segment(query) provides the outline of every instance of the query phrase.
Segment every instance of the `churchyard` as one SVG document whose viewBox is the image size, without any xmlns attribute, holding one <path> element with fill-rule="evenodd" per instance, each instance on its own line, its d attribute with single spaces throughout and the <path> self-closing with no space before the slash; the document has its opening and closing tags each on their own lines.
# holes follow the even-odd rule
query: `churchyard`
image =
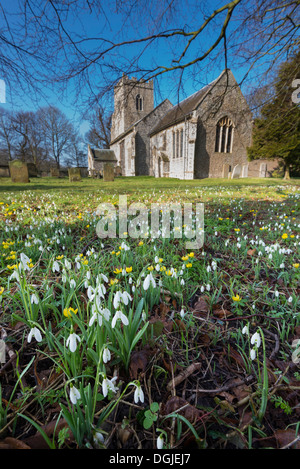
<svg viewBox="0 0 300 469">
<path fill-rule="evenodd" d="M 30 183 L 12 183 L 9 178 L 1 178 L 0 193 L 1 254 L 0 305 L 0 448 L 32 448 L 183 449 L 269 448 L 300 447 L 299 415 L 300 365 L 300 248 L 300 179 L 210 179 L 186 181 L 173 179 L 144 177 L 118 177 L 112 182 L 86 178 L 73 182 L 66 178 L 31 178 Z M 204 245 L 194 249 L 187 248 L 187 238 L 183 232 L 181 238 L 171 216 L 170 237 L 151 237 L 151 224 L 141 224 L 143 237 L 131 237 L 128 230 L 119 231 L 118 216 L 107 223 L 116 223 L 116 237 L 99 238 L 96 230 L 100 218 L 97 208 L 106 201 L 118 213 L 120 196 L 127 196 L 127 204 L 140 203 L 147 206 L 150 221 L 152 204 L 191 203 L 194 211 L 197 204 L 204 204 Z M 199 227 L 193 211 L 194 227 Z"/>
</svg>

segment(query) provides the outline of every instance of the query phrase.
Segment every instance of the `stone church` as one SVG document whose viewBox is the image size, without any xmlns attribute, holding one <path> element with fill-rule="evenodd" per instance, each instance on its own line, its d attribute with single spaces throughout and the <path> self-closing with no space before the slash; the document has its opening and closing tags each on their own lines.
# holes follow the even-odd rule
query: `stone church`
<svg viewBox="0 0 300 469">
<path fill-rule="evenodd" d="M 123 176 L 148 175 L 159 177 L 173 177 L 181 179 L 188 179 L 214 177 L 250 177 L 247 147 L 251 145 L 252 131 L 252 115 L 248 105 L 231 71 L 227 68 L 212 82 L 176 105 L 172 105 L 168 98 L 154 108 L 154 98 L 153 81 L 139 81 L 124 75 L 114 89 L 114 109 L 112 120 L 110 149 L 114 152 Z M 258 177 L 262 166 L 256 164 L 252 177 Z M 264 176 L 267 176 L 267 165 L 264 164 Z"/>
</svg>

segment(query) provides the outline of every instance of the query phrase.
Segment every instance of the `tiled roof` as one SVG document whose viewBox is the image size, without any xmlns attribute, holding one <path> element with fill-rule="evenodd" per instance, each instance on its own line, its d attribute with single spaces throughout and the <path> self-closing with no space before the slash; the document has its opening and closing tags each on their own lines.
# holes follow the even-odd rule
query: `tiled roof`
<svg viewBox="0 0 300 469">
<path fill-rule="evenodd" d="M 219 80 L 225 71 L 223 71 L 221 75 L 216 79 L 201 89 L 171 108 L 159 122 L 151 131 L 151 135 L 153 135 L 164 129 L 176 124 L 182 121 L 194 111 L 200 104 L 203 99 L 206 95 L 208 91 L 212 89 Z"/>
</svg>

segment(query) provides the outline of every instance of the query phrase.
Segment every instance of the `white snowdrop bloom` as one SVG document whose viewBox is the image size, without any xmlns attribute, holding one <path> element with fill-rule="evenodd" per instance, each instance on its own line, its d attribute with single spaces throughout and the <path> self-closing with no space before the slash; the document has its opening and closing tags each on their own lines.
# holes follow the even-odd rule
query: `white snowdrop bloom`
<svg viewBox="0 0 300 469">
<path fill-rule="evenodd" d="M 290 303 L 292 303 L 293 300 L 292 296 L 290 296 L 287 301 Z"/>
<path fill-rule="evenodd" d="M 183 308 L 182 308 L 180 312 L 180 316 L 183 318 L 185 314 L 185 312 Z"/>
<path fill-rule="evenodd" d="M 95 295 L 95 290 L 92 286 L 88 286 L 87 293 L 87 295 L 90 301 L 92 301 L 94 299 Z"/>
<path fill-rule="evenodd" d="M 111 324 L 113 329 L 115 326 L 117 321 L 120 320 L 126 327 L 129 323 L 128 318 L 126 316 L 121 310 L 117 310 L 112 320 L 112 322 Z"/>
<path fill-rule="evenodd" d="M 77 341 L 80 342 L 82 342 L 81 341 L 80 337 L 76 334 L 75 333 L 71 333 L 67 339 L 66 344 L 67 348 L 68 346 L 71 352 L 75 352 L 77 347 Z"/>
<path fill-rule="evenodd" d="M 105 297 L 106 289 L 104 285 L 103 284 L 99 284 L 96 288 L 96 292 L 99 297 L 103 298 Z"/>
<path fill-rule="evenodd" d="M 242 330 L 243 335 L 244 334 L 249 335 L 249 325 L 245 325 Z"/>
<path fill-rule="evenodd" d="M 275 293 L 275 297 L 279 297 L 279 293 L 276 289 Z"/>
<path fill-rule="evenodd" d="M 71 288 L 75 288 L 76 287 L 76 283 L 74 279 L 71 279 L 70 284 Z"/>
<path fill-rule="evenodd" d="M 181 279 L 180 283 L 182 286 L 186 284 L 185 283 L 184 279 Z"/>
<path fill-rule="evenodd" d="M 253 361 L 256 357 L 256 353 L 255 349 L 251 349 L 250 354 L 251 361 L 252 359 Z"/>
<path fill-rule="evenodd" d="M 204 292 L 205 288 L 204 286 L 201 286 L 200 290 L 202 294 Z"/>
<path fill-rule="evenodd" d="M 253 345 L 255 344 L 257 348 L 259 348 L 261 344 L 261 338 L 259 332 L 257 332 L 253 334 L 251 338 L 251 344 Z"/>
<path fill-rule="evenodd" d="M 53 263 L 52 270 L 54 273 L 57 272 L 61 271 L 60 270 L 60 269 L 59 265 L 57 261 L 54 261 Z"/>
<path fill-rule="evenodd" d="M 100 327 L 102 326 L 103 319 L 101 314 L 95 309 L 90 319 L 89 323 L 89 327 L 91 327 L 94 323 L 97 319 L 97 321 Z"/>
<path fill-rule="evenodd" d="M 27 338 L 28 343 L 30 343 L 33 337 L 35 338 L 37 342 L 41 342 L 42 340 L 41 332 L 40 331 L 37 327 L 32 327 L 30 331 Z"/>
<path fill-rule="evenodd" d="M 156 283 L 154 278 L 151 272 L 145 277 L 143 284 L 143 288 L 146 292 L 150 286 L 151 284 L 154 289 L 156 287 Z"/>
<path fill-rule="evenodd" d="M 80 392 L 79 391 L 75 386 L 71 385 L 69 394 L 71 402 L 75 405 L 76 405 L 77 401 L 81 398 Z"/>
<path fill-rule="evenodd" d="M 210 288 L 210 284 L 207 284 L 206 289 L 208 291 L 210 291 L 211 287 Z"/>
<path fill-rule="evenodd" d="M 69 262 L 66 258 L 64 264 L 65 262 L 65 265 L 66 269 L 70 270 L 72 266 L 70 260 Z"/>
<path fill-rule="evenodd" d="M 164 441 L 163 434 L 160 434 L 157 439 L 157 449 L 163 449 L 164 445 Z"/>
<path fill-rule="evenodd" d="M 111 354 L 109 349 L 107 348 L 109 347 L 105 347 L 103 351 L 103 361 L 104 363 L 108 363 L 111 359 Z"/>
<path fill-rule="evenodd" d="M 115 393 L 119 390 L 118 389 L 114 384 L 114 380 L 115 382 L 117 379 L 117 377 L 114 377 L 110 380 L 105 376 L 102 382 L 102 393 L 105 398 L 108 394 L 108 390 L 110 390 Z"/>
<path fill-rule="evenodd" d="M 134 402 L 137 403 L 140 401 L 140 402 L 144 403 L 144 394 L 141 386 L 139 382 L 138 384 L 135 385 L 136 387 L 134 394 Z"/>
<path fill-rule="evenodd" d="M 212 270 L 210 266 L 209 265 L 206 269 L 208 273 L 212 271 L 210 270 Z"/>
<path fill-rule="evenodd" d="M 31 295 L 31 304 L 38 304 L 39 301 L 37 296 L 35 293 Z"/>
</svg>

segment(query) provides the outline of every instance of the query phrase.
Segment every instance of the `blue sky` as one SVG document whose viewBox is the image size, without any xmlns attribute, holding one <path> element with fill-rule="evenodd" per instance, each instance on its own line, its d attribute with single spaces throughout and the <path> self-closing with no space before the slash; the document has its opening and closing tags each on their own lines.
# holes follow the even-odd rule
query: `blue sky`
<svg viewBox="0 0 300 469">
<path fill-rule="evenodd" d="M 74 38 L 79 33 L 90 39 L 83 44 L 88 52 L 100 42 L 91 38 L 103 37 L 114 42 L 136 39 L 142 35 L 151 33 L 151 17 L 141 10 L 133 23 L 130 16 L 124 21 L 124 16 L 119 12 L 113 11 L 114 2 L 109 1 L 103 12 L 98 16 L 88 13 L 71 16 L 65 24 L 66 28 Z M 70 79 L 63 95 L 47 86 L 43 89 L 48 96 L 47 101 L 39 97 L 38 106 L 52 104 L 60 108 L 68 117 L 79 125 L 82 133 L 88 130 L 88 124 L 84 117 L 88 115 L 88 111 L 82 117 L 82 108 L 78 107 L 92 92 L 97 93 L 98 87 L 102 86 L 106 78 L 110 78 L 109 68 L 107 75 L 97 76 L 97 69 L 103 66 L 100 59 L 97 66 L 90 70 L 90 78 L 92 82 L 92 90 L 81 83 L 81 93 L 76 95 L 76 83 Z M 191 73 L 191 69 L 184 73 L 183 78 L 184 86 L 178 92 L 178 74 L 164 74 L 157 83 L 155 96 L 156 104 L 167 97 L 173 103 L 193 93 L 209 82 L 215 79 L 222 71 L 224 67 L 224 61 L 221 54 L 221 59 L 212 65 L 209 61 L 204 62 L 200 69 L 195 73 Z M 167 38 L 145 48 L 145 44 L 132 46 L 128 45 L 119 50 L 120 54 L 118 57 L 114 52 L 108 56 L 110 61 L 122 64 L 121 68 L 126 68 L 131 60 L 143 50 L 143 55 L 139 62 L 140 66 L 146 69 L 152 67 L 154 63 L 163 64 L 168 64 L 178 51 L 179 44 L 175 45 Z M 215 0 L 208 2 L 190 1 L 190 9 L 186 8 L 187 3 L 183 0 L 179 0 L 180 22 L 167 24 L 165 20 L 166 16 L 162 16 L 161 28 L 182 27 L 187 24 L 190 30 L 196 29 L 203 20 L 203 14 L 200 10 L 204 7 L 206 14 L 210 13 L 225 2 Z M 30 95 L 18 95 L 8 82 L 6 86 L 7 101 L 6 108 L 33 110 L 37 108 L 37 103 L 31 99 Z M 219 30 L 216 24 L 201 36 L 200 40 L 187 52 L 185 60 L 190 60 L 201 50 L 205 50 L 215 39 Z M 228 65 L 233 72 L 238 82 L 242 79 L 246 70 L 237 65 L 236 57 L 228 53 Z M 1 3 L 13 13 L 17 12 L 17 2 L 5 0 Z M 65 64 L 64 59 L 60 56 L 58 64 L 58 72 Z M 229 34 L 233 31 L 236 26 L 233 22 Z M 248 91 L 244 85 L 243 92 Z M 142 32 L 138 33 L 136 27 Z M 158 9 L 160 4 L 157 0 Z M 139 78 L 140 74 L 135 74 Z"/>
</svg>

